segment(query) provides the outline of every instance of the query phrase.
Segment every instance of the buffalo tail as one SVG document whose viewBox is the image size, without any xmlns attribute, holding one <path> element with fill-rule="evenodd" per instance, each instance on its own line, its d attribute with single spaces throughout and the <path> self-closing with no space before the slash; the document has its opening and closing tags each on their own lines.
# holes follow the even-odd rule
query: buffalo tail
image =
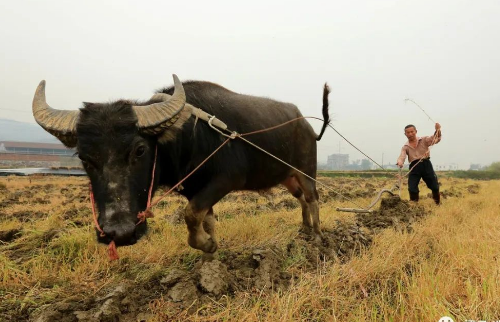
<svg viewBox="0 0 500 322">
<path fill-rule="evenodd" d="M 320 141 L 324 133 L 326 128 L 330 123 L 329 109 L 329 105 L 328 96 L 330 92 L 330 90 L 329 86 L 325 82 L 323 93 L 323 103 L 322 110 L 323 118 L 324 122 L 320 133 L 315 140 Z"/>
</svg>

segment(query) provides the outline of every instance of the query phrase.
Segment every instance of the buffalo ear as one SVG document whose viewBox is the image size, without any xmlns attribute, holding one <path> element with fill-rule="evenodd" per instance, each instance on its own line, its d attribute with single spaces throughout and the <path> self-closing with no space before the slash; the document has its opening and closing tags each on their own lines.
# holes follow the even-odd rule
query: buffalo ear
<svg viewBox="0 0 500 322">
<path fill-rule="evenodd" d="M 95 103 L 87 102 L 83 102 L 84 108 L 87 108 L 92 106 L 96 104 Z"/>
<path fill-rule="evenodd" d="M 77 145 L 77 139 L 75 135 L 55 135 L 63 144 L 64 145 L 68 148 L 75 148 Z"/>
</svg>

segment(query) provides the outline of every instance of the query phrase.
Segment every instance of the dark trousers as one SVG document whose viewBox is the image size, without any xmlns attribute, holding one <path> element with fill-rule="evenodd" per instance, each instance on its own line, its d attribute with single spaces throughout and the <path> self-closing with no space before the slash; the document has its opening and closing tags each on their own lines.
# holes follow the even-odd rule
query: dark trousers
<svg viewBox="0 0 500 322">
<path fill-rule="evenodd" d="M 416 165 L 410 173 L 408 179 L 408 189 L 411 195 L 417 195 L 418 197 L 419 190 L 418 186 L 421 178 L 426 184 L 428 188 L 432 190 L 433 194 L 439 194 L 439 186 L 438 181 L 431 162 L 429 159 L 425 159 Z M 410 169 L 416 164 L 419 160 L 414 160 L 410 165 Z"/>
</svg>

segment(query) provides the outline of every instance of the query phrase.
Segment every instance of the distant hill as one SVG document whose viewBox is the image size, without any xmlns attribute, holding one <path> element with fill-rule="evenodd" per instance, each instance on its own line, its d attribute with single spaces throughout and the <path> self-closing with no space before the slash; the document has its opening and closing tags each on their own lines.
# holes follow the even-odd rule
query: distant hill
<svg viewBox="0 0 500 322">
<path fill-rule="evenodd" d="M 0 141 L 21 141 L 26 142 L 49 143 L 60 143 L 57 139 L 41 128 L 40 125 L 21 122 L 5 119 L 0 119 Z"/>
</svg>

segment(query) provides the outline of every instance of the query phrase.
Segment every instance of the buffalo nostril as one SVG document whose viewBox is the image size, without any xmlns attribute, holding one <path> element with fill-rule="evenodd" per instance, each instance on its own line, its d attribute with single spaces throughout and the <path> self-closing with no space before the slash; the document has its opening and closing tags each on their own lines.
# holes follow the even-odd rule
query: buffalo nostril
<svg viewBox="0 0 500 322">
<path fill-rule="evenodd" d="M 105 240 L 110 242 L 114 241 L 117 246 L 122 245 L 128 245 L 132 244 L 136 242 L 135 233 L 135 225 L 131 224 L 131 225 L 118 224 L 112 225 L 114 224 L 103 225 L 102 228 L 105 234 Z"/>
<path fill-rule="evenodd" d="M 106 227 L 103 227 L 102 229 L 105 235 L 111 238 L 114 238 L 116 234 L 116 232 L 113 228 L 109 227 L 110 228 Z"/>
</svg>

